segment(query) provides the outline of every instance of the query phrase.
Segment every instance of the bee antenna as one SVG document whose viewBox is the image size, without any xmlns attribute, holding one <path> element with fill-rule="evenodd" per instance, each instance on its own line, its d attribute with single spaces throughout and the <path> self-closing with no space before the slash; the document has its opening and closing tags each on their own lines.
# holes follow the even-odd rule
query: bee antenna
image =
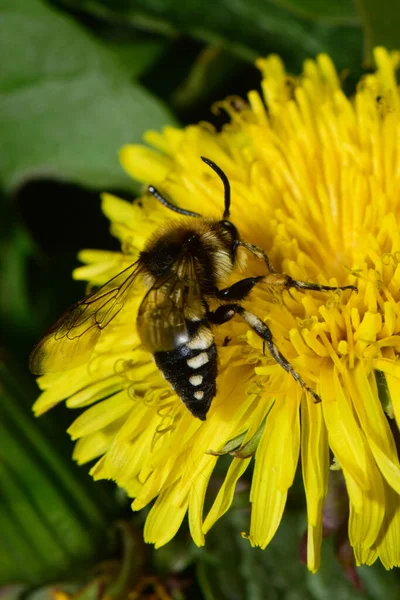
<svg viewBox="0 0 400 600">
<path fill-rule="evenodd" d="M 213 169 L 220 178 L 223 183 L 224 187 L 224 195 L 225 207 L 223 215 L 223 219 L 229 218 L 230 214 L 230 203 L 231 199 L 230 188 L 230 184 L 227 176 L 220 167 L 216 165 L 213 161 L 207 158 L 202 156 L 201 159 L 203 162 Z"/>
<path fill-rule="evenodd" d="M 162 204 L 169 209 L 175 212 L 186 216 L 197 217 L 201 217 L 200 213 L 197 213 L 184 209 L 178 207 L 173 204 L 167 200 L 153 185 L 148 185 L 147 192 L 152 195 Z"/>
</svg>

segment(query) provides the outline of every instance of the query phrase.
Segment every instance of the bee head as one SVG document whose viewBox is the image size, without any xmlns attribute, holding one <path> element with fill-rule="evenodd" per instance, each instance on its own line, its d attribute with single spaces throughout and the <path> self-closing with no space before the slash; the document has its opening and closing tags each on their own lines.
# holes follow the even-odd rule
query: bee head
<svg viewBox="0 0 400 600">
<path fill-rule="evenodd" d="M 230 212 L 230 203 L 231 199 L 230 190 L 230 184 L 227 176 L 220 167 L 211 160 L 201 156 L 202 161 L 215 171 L 214 172 L 220 177 L 224 187 L 224 210 L 222 220 L 216 222 L 214 229 L 220 241 L 231 256 L 232 264 L 236 262 L 236 251 L 239 244 L 239 234 L 235 225 L 229 220 Z"/>
<path fill-rule="evenodd" d="M 239 239 L 239 234 L 237 229 L 235 225 L 230 221 L 226 219 L 217 222 L 217 228 L 218 232 L 222 238 L 229 246 L 233 245 L 233 246 L 237 245 L 235 244 Z"/>
</svg>

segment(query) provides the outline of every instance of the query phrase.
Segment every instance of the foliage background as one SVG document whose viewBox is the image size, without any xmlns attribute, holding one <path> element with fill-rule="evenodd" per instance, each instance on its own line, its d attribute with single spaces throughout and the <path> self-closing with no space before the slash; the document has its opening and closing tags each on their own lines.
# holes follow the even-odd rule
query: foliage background
<svg viewBox="0 0 400 600">
<path fill-rule="evenodd" d="M 128 499 L 111 485 L 93 484 L 84 468 L 77 468 L 71 460 L 72 446 L 64 432 L 73 417 L 62 406 L 36 422 L 29 411 L 38 391 L 27 369 L 27 359 L 34 342 L 68 305 L 84 294 L 81 283 L 71 281 L 70 273 L 76 265 L 76 253 L 81 247 L 118 248 L 99 209 L 99 192 L 108 189 L 132 200 L 140 189 L 120 169 L 116 152 L 124 143 L 139 142 L 145 129 L 206 120 L 221 128 L 225 118 L 210 111 L 212 103 L 230 94 L 245 95 L 248 90 L 259 87 L 259 75 L 252 63 L 256 56 L 279 52 L 291 72 L 299 72 L 303 59 L 328 51 L 344 76 L 344 88 L 351 94 L 360 75 L 371 67 L 371 48 L 377 44 L 399 48 L 400 13 L 396 0 L 238 0 L 48 0 L 1 0 L 0 5 L 0 193 L 2 203 L 0 235 L 0 597 L 39 599 L 52 598 L 48 582 L 62 582 L 80 598 L 103 598 L 99 581 L 114 581 L 111 598 L 127 598 L 126 588 L 136 589 L 137 597 L 170 598 L 324 600 L 399 598 L 400 580 L 397 572 L 386 573 L 378 566 L 358 569 L 362 591 L 347 580 L 334 555 L 333 541 L 325 541 L 322 566 L 317 576 L 309 574 L 299 560 L 301 539 L 305 528 L 304 498 L 300 482 L 293 487 L 283 524 L 268 550 L 254 550 L 239 534 L 246 530 L 248 483 L 244 478 L 233 508 L 209 534 L 206 548 L 198 549 L 191 543 L 185 526 L 175 540 L 157 552 L 142 543 L 143 514 L 131 515 Z M 130 525 L 115 527 L 115 519 L 124 519 Z M 75 592 L 90 581 L 94 582 L 83 592 Z M 218 487 L 218 472 L 212 484 Z"/>
</svg>

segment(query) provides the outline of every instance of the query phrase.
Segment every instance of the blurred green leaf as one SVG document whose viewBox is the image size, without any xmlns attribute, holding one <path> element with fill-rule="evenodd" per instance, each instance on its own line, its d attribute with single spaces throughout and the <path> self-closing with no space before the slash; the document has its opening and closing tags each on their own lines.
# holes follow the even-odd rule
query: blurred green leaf
<svg viewBox="0 0 400 600">
<path fill-rule="evenodd" d="M 115 59 L 125 70 L 130 81 L 137 79 L 144 75 L 152 66 L 162 54 L 166 51 L 167 43 L 165 39 L 133 39 L 128 42 L 103 42 L 109 52 L 114 55 Z"/>
<path fill-rule="evenodd" d="M 175 31 L 227 49 L 243 58 L 252 60 L 258 55 L 264 55 L 270 52 L 279 52 L 297 69 L 304 59 L 323 51 L 330 53 L 340 68 L 349 67 L 358 67 L 361 59 L 362 39 L 361 28 L 351 27 L 340 27 L 327 23 L 316 23 L 296 15 L 292 11 L 282 7 L 281 3 L 271 0 L 221 0 L 207 4 L 206 10 L 202 0 L 187 0 L 184 4 L 179 0 L 62 0 L 66 6 L 78 8 L 105 18 L 127 20 L 137 27 L 170 35 Z"/>
<path fill-rule="evenodd" d="M 200 551 L 193 541 L 189 541 L 187 535 L 181 533 L 176 536 L 167 544 L 157 549 L 153 554 L 153 567 L 156 572 L 163 576 L 170 574 L 181 574 L 189 567 L 195 563 Z"/>
<path fill-rule="evenodd" d="M 2 57 L 2 67 L 0 71 L 0 124 L 3 150 L 0 155 L 0 180 L 6 188 L 12 188 L 28 177 L 43 175 L 66 179 L 97 188 L 129 186 L 129 179 L 118 164 L 117 151 L 125 143 L 139 141 L 143 132 L 149 128 L 160 128 L 174 119 L 164 106 L 130 78 L 121 59 L 87 33 L 68 16 L 37 0 L 6 0 L 1 3 L 0 16 L 2 23 L 2 34 L 0 38 L 0 53 Z M 140 70 L 143 54 L 138 52 L 136 68 L 132 66 L 132 76 Z M 129 57 L 133 64 L 135 52 Z"/>
<path fill-rule="evenodd" d="M 349 25 L 360 25 L 360 19 L 357 13 L 353 0 L 338 0 L 332 1 L 310 0 L 270 0 L 282 7 L 292 11 L 300 16 L 312 19 L 324 21 L 334 24 Z"/>
<path fill-rule="evenodd" d="M 238 67 L 241 63 L 234 57 L 216 46 L 208 45 L 201 51 L 193 65 L 187 77 L 175 91 L 172 97 L 172 104 L 178 110 L 184 109 L 207 99 L 211 101 L 216 89 L 221 87 L 221 83 L 226 82 L 237 71 Z"/>
<path fill-rule="evenodd" d="M 375 46 L 382 45 L 390 49 L 400 49 L 400 38 L 399 34 L 400 26 L 400 8 L 398 0 L 387 0 L 384 2 L 378 2 L 375 0 L 355 0 L 356 5 L 363 21 L 365 33 L 365 60 L 368 65 L 373 65 L 372 51 Z"/>
<path fill-rule="evenodd" d="M 275 536 L 266 550 L 251 547 L 250 543 L 242 537 L 241 532 L 248 531 L 249 513 L 244 509 L 233 508 L 217 523 L 207 536 L 206 546 L 199 551 L 201 559 L 198 563 L 198 574 L 201 587 L 206 600 L 241 600 L 247 597 L 256 600 L 324 600 L 336 598 L 342 600 L 396 600 L 399 596 L 399 579 L 396 572 L 387 572 L 378 564 L 371 567 L 363 567 L 358 570 L 364 589 L 358 592 L 347 579 L 334 555 L 332 539 L 324 539 L 321 566 L 317 574 L 311 574 L 300 561 L 300 547 L 301 539 L 306 527 L 305 514 L 301 511 L 287 510 Z"/>
<path fill-rule="evenodd" d="M 22 225 L 13 222 L 9 228 L 2 226 L 0 228 L 0 321 L 3 331 L 5 326 L 14 328 L 14 335 L 17 328 L 30 330 L 31 326 L 31 313 L 26 281 L 26 267 L 27 261 L 33 252 L 33 243 L 28 233 Z M 2 219 L 6 221 L 4 213 Z"/>
<path fill-rule="evenodd" d="M 0 590 L 0 596 L 1 600 L 21 600 L 26 590 L 26 586 L 20 585 L 9 585 L 11 586 L 1 587 Z"/>
<path fill-rule="evenodd" d="M 31 404 L 34 393 L 30 384 L 20 372 L 1 356 L 0 369 L 0 532 L 0 585 L 13 582 L 39 584 L 67 574 L 71 569 L 77 573 L 99 554 L 99 548 L 107 549 L 104 544 L 108 519 L 114 508 L 99 486 L 88 477 L 82 480 L 77 468 L 71 461 L 65 461 L 53 439 L 56 429 L 53 423 L 53 432 L 49 437 L 45 420 L 36 420 L 26 405 Z"/>
<path fill-rule="evenodd" d="M 248 540 L 243 539 L 241 533 L 248 530 L 248 514 L 243 510 L 233 509 L 208 533 L 204 559 L 199 564 L 199 579 L 206 600 L 217 600 L 222 597 L 227 600 L 241 600 L 246 597 L 255 600 L 286 600 L 311 600 L 312 596 L 308 593 L 304 567 L 300 562 L 298 549 L 302 532 L 298 517 L 287 516 L 270 546 L 265 552 L 257 548 L 252 548 Z"/>
</svg>

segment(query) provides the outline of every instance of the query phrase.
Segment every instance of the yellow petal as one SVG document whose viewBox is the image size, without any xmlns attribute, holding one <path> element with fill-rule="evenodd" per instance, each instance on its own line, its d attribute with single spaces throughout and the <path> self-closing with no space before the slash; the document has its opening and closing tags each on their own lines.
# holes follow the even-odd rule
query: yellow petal
<svg viewBox="0 0 400 600">
<path fill-rule="evenodd" d="M 79 464 L 83 464 L 105 454 L 111 445 L 114 438 L 119 429 L 122 425 L 124 418 L 122 418 L 114 422 L 100 430 L 92 433 L 78 440 L 74 448 L 73 457 Z"/>
<path fill-rule="evenodd" d="M 112 395 L 120 391 L 123 386 L 123 381 L 121 380 L 121 376 L 116 374 L 100 380 L 91 383 L 80 389 L 67 400 L 66 405 L 70 408 L 77 408 L 84 407 L 96 402 L 101 399 Z"/>
<path fill-rule="evenodd" d="M 121 164 L 128 174 L 134 179 L 141 182 L 156 185 L 165 179 L 173 163 L 171 159 L 156 152 L 144 146 L 138 145 L 126 145 L 120 150 L 119 157 Z"/>
<path fill-rule="evenodd" d="M 99 430 L 121 417 L 125 415 L 132 410 L 132 401 L 127 395 L 125 390 L 124 390 L 108 399 L 100 402 L 87 410 L 75 420 L 68 430 L 68 432 L 73 440 Z"/>
<path fill-rule="evenodd" d="M 322 517 L 320 522 L 317 526 L 313 526 L 310 524 L 308 524 L 307 531 L 307 566 L 311 573 L 315 573 L 319 568 L 320 564 L 321 546 L 323 529 L 322 524 Z"/>
<path fill-rule="evenodd" d="M 50 373 L 43 376 L 38 379 L 38 384 L 44 391 L 39 397 L 33 406 L 33 410 L 36 416 L 39 416 L 73 393 L 77 392 L 80 388 L 85 386 L 89 379 L 86 367 L 79 367 L 73 371 L 69 371 L 55 374 Z"/>
<path fill-rule="evenodd" d="M 268 416 L 265 428 L 258 447 L 255 458 L 255 466 L 252 483 L 251 494 L 252 509 L 249 539 L 252 545 L 264 548 L 268 545 L 280 523 L 287 497 L 287 491 L 292 483 L 297 466 L 299 447 L 299 397 L 291 396 L 287 400 L 275 403 Z"/>
<path fill-rule="evenodd" d="M 393 61 L 384 47 L 376 47 L 374 50 L 374 57 L 378 71 L 378 76 L 384 90 L 391 90 L 392 93 L 391 97 L 395 108 L 399 109 L 399 96 L 397 90 L 397 84 L 393 67 Z M 395 61 L 397 57 L 395 54 Z"/>
<path fill-rule="evenodd" d="M 361 505 L 354 506 L 350 498 L 349 536 L 350 542 L 353 547 L 369 552 L 378 537 L 383 521 L 385 513 L 385 501 L 382 478 L 377 468 L 373 468 L 371 463 L 370 467 L 372 471 L 371 478 L 375 476 L 373 489 L 367 492 L 362 492 L 362 496 Z M 349 476 L 344 472 L 348 488 L 350 494 Z"/>
<path fill-rule="evenodd" d="M 163 492 L 159 496 L 147 517 L 144 529 L 144 538 L 147 543 L 153 543 L 157 549 L 172 539 L 178 530 L 186 513 L 188 505 L 187 500 L 179 506 L 172 503 L 171 499 L 174 495 L 174 490 L 172 486 Z"/>
<path fill-rule="evenodd" d="M 400 566 L 400 499 L 397 493 L 393 491 L 387 484 L 385 487 L 386 496 L 385 509 L 385 517 L 379 538 L 376 545 L 376 549 L 380 559 L 386 569 Z"/>
<path fill-rule="evenodd" d="M 320 390 L 322 401 L 323 414 L 328 433 L 330 446 L 340 464 L 351 476 L 361 489 L 367 489 L 369 485 L 367 464 L 365 452 L 365 443 L 359 426 L 354 416 L 349 399 L 333 366 L 330 365 L 321 369 L 320 380 Z"/>
<path fill-rule="evenodd" d="M 372 387 L 368 380 L 364 366 L 360 363 L 356 367 L 354 373 L 354 379 L 350 374 L 347 378 L 347 382 L 351 391 L 358 417 L 372 451 L 374 457 L 379 467 L 389 484 L 400 494 L 400 465 L 398 460 L 397 453 L 392 434 L 378 397 L 376 386 Z"/>
<path fill-rule="evenodd" d="M 215 523 L 229 508 L 233 499 L 237 482 L 247 468 L 252 458 L 245 459 L 233 458 L 223 482 L 214 501 L 212 506 L 207 515 L 203 527 L 203 532 L 207 533 Z"/>
<path fill-rule="evenodd" d="M 380 369 L 384 373 L 390 396 L 390 399 L 398 428 L 400 428 L 400 365 L 395 364 L 391 361 L 385 360 L 387 361 L 380 360 L 377 364 L 377 369 Z"/>
<path fill-rule="evenodd" d="M 322 513 L 328 487 L 329 455 L 327 432 L 323 418 L 321 405 L 316 405 L 307 394 L 301 404 L 301 447 L 302 469 L 304 483 L 307 502 L 308 531 L 307 542 L 307 566 L 311 572 L 315 572 L 319 568 L 320 558 L 320 546 L 322 538 Z"/>
<path fill-rule="evenodd" d="M 209 480 L 217 461 L 217 457 L 211 457 L 206 467 L 199 476 L 192 486 L 189 495 L 189 511 L 188 515 L 190 532 L 194 542 L 199 546 L 203 546 L 205 542 L 203 530 L 203 511 L 207 488 Z"/>
</svg>

